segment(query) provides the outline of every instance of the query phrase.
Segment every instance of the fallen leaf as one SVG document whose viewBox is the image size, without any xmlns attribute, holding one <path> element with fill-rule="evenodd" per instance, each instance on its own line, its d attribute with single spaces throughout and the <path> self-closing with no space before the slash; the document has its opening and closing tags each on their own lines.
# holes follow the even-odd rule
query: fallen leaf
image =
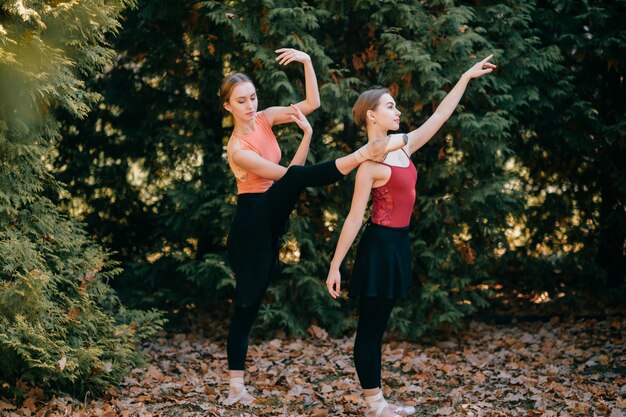
<svg viewBox="0 0 626 417">
<path fill-rule="evenodd" d="M 325 340 L 329 337 L 327 331 L 313 324 L 308 328 L 307 332 L 313 336 L 314 337 L 321 340 Z"/>
<path fill-rule="evenodd" d="M 443 407 L 438 409 L 433 413 L 436 415 L 442 415 L 446 416 L 451 415 L 455 413 L 455 411 L 452 407 L 448 406 L 447 407 Z"/>
</svg>

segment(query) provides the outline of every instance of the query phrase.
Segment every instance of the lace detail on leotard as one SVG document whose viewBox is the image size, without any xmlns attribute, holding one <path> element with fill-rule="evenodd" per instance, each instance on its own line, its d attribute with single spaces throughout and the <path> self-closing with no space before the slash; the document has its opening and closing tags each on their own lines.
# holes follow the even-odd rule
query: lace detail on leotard
<svg viewBox="0 0 626 417">
<path fill-rule="evenodd" d="M 372 222 L 383 226 L 388 225 L 391 223 L 393 211 L 393 199 L 390 190 L 385 187 L 380 187 L 372 189 L 373 202 L 372 203 Z"/>
</svg>

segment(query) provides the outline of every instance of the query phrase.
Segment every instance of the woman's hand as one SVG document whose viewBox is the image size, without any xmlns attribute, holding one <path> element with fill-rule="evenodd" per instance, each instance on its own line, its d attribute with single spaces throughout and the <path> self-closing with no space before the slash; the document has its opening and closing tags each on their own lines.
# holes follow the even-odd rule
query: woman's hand
<svg viewBox="0 0 626 417">
<path fill-rule="evenodd" d="M 488 62 L 493 56 L 493 54 L 489 55 L 489 56 L 473 65 L 473 66 L 464 73 L 464 75 L 470 78 L 477 78 L 485 74 L 490 73 L 497 67 L 493 63 Z"/>
<path fill-rule="evenodd" d="M 309 55 L 301 51 L 291 48 L 282 48 L 275 51 L 275 52 L 280 54 L 276 59 L 280 65 L 286 65 L 294 61 L 297 62 L 304 63 L 311 60 Z"/>
<path fill-rule="evenodd" d="M 310 135 L 312 134 L 312 128 L 307 118 L 298 107 L 291 103 L 289 111 L 288 110 L 287 114 L 292 122 L 296 123 L 302 130 L 305 135 L 307 134 Z"/>
<path fill-rule="evenodd" d="M 339 269 L 331 268 L 329 271 L 326 283 L 329 294 L 335 299 L 340 296 L 341 276 Z"/>
</svg>

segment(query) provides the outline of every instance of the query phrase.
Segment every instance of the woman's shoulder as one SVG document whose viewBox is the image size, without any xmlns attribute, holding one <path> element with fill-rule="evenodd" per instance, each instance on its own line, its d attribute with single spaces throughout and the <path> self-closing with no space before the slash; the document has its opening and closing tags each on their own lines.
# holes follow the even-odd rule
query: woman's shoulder
<svg viewBox="0 0 626 417">
<path fill-rule="evenodd" d="M 390 167 L 381 163 L 373 161 L 368 160 L 361 163 L 357 171 L 357 175 L 365 179 L 378 180 L 389 176 L 390 172 Z"/>
<path fill-rule="evenodd" d="M 266 126 L 271 128 L 271 125 L 264 110 L 260 111 L 258 111 L 255 116 L 256 124 Z"/>
<path fill-rule="evenodd" d="M 233 135 L 231 135 L 227 143 L 227 149 L 237 147 L 241 145 L 241 138 L 237 136 Z"/>
<path fill-rule="evenodd" d="M 236 151 L 246 148 L 245 143 L 242 139 L 242 138 L 235 136 L 231 136 L 228 141 L 226 148 L 227 153 L 229 157 L 233 155 Z"/>
</svg>

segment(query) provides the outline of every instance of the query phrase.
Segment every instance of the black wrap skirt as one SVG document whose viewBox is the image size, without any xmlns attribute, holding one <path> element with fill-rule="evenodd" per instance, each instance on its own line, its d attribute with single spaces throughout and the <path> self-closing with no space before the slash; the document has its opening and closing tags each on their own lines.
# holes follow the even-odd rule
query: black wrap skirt
<svg viewBox="0 0 626 417">
<path fill-rule="evenodd" d="M 395 228 L 378 225 L 368 221 L 358 245 L 355 261 L 349 284 L 349 294 L 352 298 L 357 296 L 390 298 L 394 299 L 406 296 L 412 280 L 412 261 L 410 247 L 408 226 L 401 228 Z"/>
</svg>

